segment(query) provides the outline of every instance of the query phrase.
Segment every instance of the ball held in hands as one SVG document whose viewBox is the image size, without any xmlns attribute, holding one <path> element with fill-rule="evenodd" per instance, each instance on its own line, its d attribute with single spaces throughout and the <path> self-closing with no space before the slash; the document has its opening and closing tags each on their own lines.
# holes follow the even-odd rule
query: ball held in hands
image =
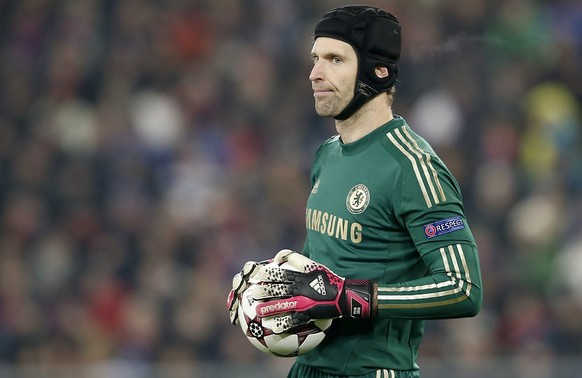
<svg viewBox="0 0 582 378">
<path fill-rule="evenodd" d="M 323 265 L 295 252 L 285 250 L 279 252 L 273 260 L 279 264 L 286 263 L 296 268 L 296 270 L 282 269 L 273 264 L 262 266 L 253 278 L 260 281 L 260 285 L 253 285 L 252 297 L 262 301 L 257 307 L 257 315 L 261 317 L 280 315 L 284 317 L 286 329 L 300 326 L 314 319 L 323 319 L 343 317 L 360 318 L 372 317 L 373 285 L 369 280 L 348 280 L 339 276 Z"/>
</svg>

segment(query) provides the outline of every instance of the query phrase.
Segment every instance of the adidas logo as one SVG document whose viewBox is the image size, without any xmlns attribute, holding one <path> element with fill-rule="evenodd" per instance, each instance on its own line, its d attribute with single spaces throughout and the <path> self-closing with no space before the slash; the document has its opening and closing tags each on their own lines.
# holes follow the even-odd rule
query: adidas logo
<svg viewBox="0 0 582 378">
<path fill-rule="evenodd" d="M 319 186 L 320 182 L 319 178 L 314 185 L 311 191 L 312 194 L 316 194 L 318 191 Z"/>
<path fill-rule="evenodd" d="M 326 291 L 325 284 L 321 275 L 318 275 L 315 279 L 311 281 L 309 285 L 318 293 L 322 296 L 326 296 Z"/>
</svg>

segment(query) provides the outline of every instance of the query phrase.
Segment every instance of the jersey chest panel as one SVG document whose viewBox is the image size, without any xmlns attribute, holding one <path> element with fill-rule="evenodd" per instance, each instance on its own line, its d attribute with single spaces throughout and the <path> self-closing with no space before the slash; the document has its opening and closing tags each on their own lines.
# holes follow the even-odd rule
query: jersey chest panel
<svg viewBox="0 0 582 378">
<path fill-rule="evenodd" d="M 393 213 L 392 199 L 397 185 L 399 165 L 393 162 L 379 142 L 366 150 L 354 156 L 344 156 L 339 148 L 328 151 L 321 159 L 314 173 L 315 181 L 307 204 L 306 219 L 307 235 L 310 255 L 314 260 L 324 263 L 338 274 L 355 277 L 388 280 L 400 278 L 402 274 L 395 272 L 394 277 L 387 277 L 387 270 L 392 269 L 410 271 L 410 267 L 401 267 L 402 260 L 412 264 L 418 257 L 408 258 L 416 253 L 407 232 L 397 221 Z"/>
</svg>

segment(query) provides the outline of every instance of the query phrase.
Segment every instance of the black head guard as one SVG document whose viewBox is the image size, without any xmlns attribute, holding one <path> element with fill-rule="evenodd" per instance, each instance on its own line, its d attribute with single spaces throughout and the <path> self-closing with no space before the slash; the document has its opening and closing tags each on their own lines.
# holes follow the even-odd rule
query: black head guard
<svg viewBox="0 0 582 378">
<path fill-rule="evenodd" d="M 387 91 L 395 84 L 398 73 L 397 63 L 400 56 L 401 44 L 401 27 L 396 17 L 388 12 L 376 7 L 361 5 L 350 5 L 328 11 L 315 27 L 315 38 L 322 37 L 328 37 L 340 40 L 352 45 L 358 56 L 358 69 L 354 97 L 342 112 L 334 118 L 341 120 L 347 119 L 366 102 L 380 93 Z M 386 66 L 389 71 L 389 76 L 380 79 L 375 73 L 375 69 L 379 66 Z"/>
</svg>

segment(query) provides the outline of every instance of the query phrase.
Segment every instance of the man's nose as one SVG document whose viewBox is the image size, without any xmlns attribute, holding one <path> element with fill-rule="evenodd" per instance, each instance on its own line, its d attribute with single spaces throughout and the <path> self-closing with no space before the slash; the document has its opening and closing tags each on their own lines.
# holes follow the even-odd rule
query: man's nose
<svg viewBox="0 0 582 378">
<path fill-rule="evenodd" d="M 311 81 L 322 80 L 324 77 L 323 71 L 320 63 L 319 62 L 315 62 L 312 68 L 309 76 L 309 80 Z"/>
</svg>

